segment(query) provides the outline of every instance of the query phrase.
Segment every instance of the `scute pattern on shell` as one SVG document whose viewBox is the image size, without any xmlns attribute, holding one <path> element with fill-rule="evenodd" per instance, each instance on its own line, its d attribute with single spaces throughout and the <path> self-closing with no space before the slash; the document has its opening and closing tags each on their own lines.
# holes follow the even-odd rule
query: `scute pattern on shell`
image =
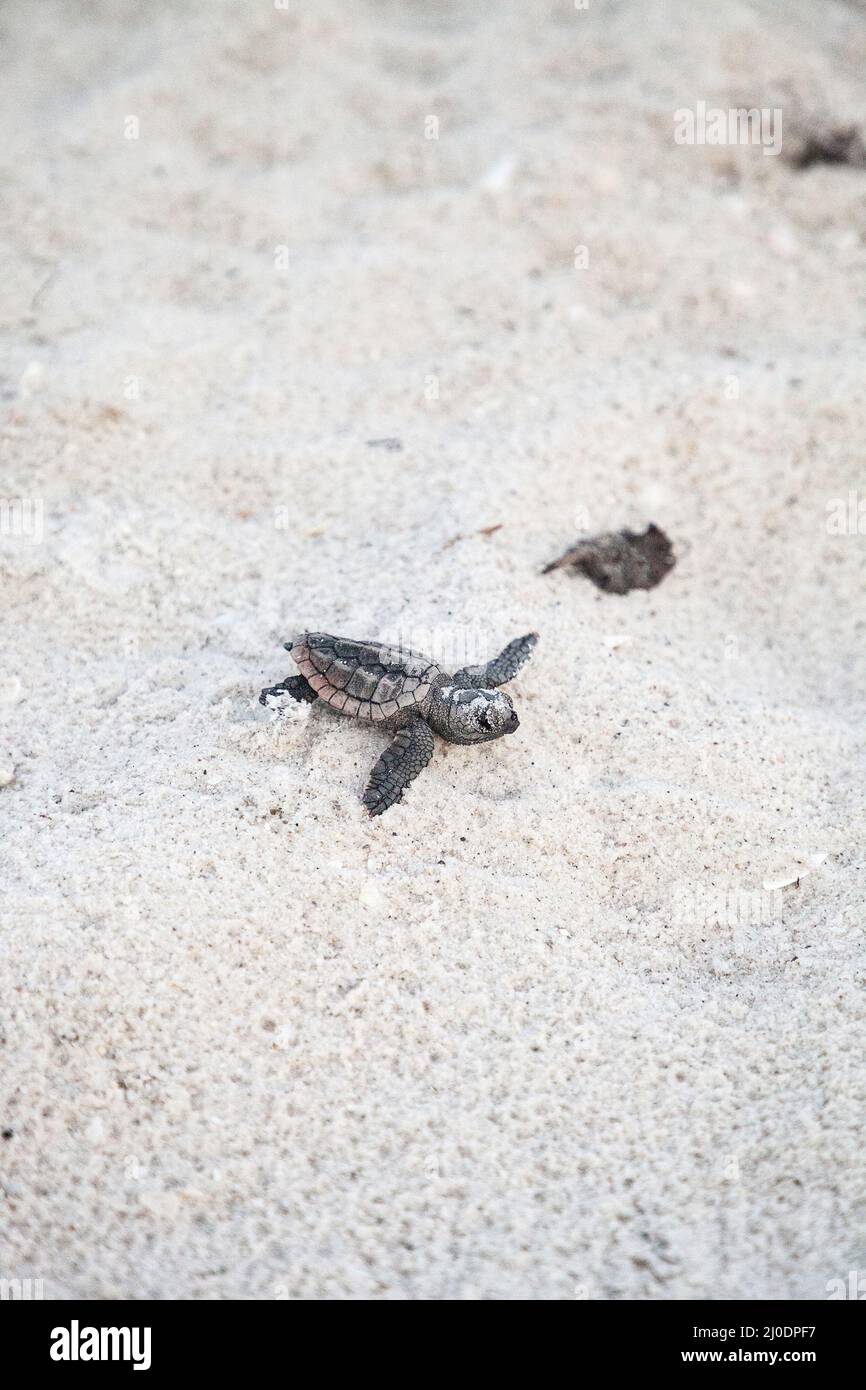
<svg viewBox="0 0 866 1390">
<path fill-rule="evenodd" d="M 322 700 L 335 710 L 356 718 L 382 721 L 409 707 L 419 704 L 426 698 L 435 679 L 443 674 L 441 668 L 427 657 L 410 649 L 391 646 L 373 641 L 358 641 L 337 638 L 325 633 L 307 633 L 294 638 L 288 646 L 300 672 Z"/>
</svg>

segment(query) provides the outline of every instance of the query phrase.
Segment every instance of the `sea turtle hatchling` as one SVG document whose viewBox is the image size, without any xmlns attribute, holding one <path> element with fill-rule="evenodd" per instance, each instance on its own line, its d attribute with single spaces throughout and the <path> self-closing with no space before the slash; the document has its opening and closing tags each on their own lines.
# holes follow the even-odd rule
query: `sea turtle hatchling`
<svg viewBox="0 0 866 1390">
<path fill-rule="evenodd" d="M 538 639 L 536 632 L 512 640 L 496 658 L 484 664 L 464 667 L 450 676 L 434 660 L 408 648 L 335 637 L 324 633 L 304 633 L 285 643 L 301 673 L 261 692 L 259 699 L 267 707 L 273 698 L 286 694 L 297 700 L 312 702 L 318 698 L 342 714 L 372 722 L 395 735 L 374 766 L 362 800 L 371 816 L 379 815 L 400 799 L 404 790 L 431 759 L 435 733 L 455 744 L 483 743 L 514 732 L 520 724 L 510 697 L 497 689 L 515 676 L 529 657 Z"/>
</svg>

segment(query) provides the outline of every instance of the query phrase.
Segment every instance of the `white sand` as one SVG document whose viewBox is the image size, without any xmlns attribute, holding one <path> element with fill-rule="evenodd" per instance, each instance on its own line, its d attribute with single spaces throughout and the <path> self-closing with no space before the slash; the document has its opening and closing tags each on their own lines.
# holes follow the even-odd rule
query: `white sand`
<svg viewBox="0 0 866 1390">
<path fill-rule="evenodd" d="M 41 502 L 45 537 L 1 540 L 2 1006 L 0 1275 L 43 1277 L 49 1297 L 824 1297 L 827 1281 L 866 1267 L 863 897 L 864 535 L 827 533 L 827 503 L 864 483 L 864 172 L 824 166 L 802 173 L 757 148 L 677 147 L 672 112 L 702 100 L 863 118 L 866 12 L 848 3 L 553 3 L 391 3 L 67 5 L 18 1 L 2 10 L 2 313 L 3 496 Z M 370 823 L 358 801 L 382 736 L 314 709 L 274 722 L 254 698 L 292 668 L 279 642 L 305 626 L 351 635 L 400 635 L 446 659 L 485 656 L 530 627 L 543 641 L 513 689 L 523 724 L 516 737 L 478 749 L 443 746 L 399 808 Z M 606 598 L 584 580 L 538 570 L 581 531 L 652 520 L 678 542 L 680 565 L 654 593 Z M 827 856 L 797 888 L 771 885 Z M 739 893 L 713 912 L 701 893 Z M 393 435 L 401 453 L 366 445 Z"/>
</svg>

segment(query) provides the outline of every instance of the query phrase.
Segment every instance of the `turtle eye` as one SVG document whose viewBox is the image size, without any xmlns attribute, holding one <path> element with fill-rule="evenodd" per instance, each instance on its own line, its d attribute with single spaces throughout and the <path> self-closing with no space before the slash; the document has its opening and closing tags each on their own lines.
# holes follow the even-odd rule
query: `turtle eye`
<svg viewBox="0 0 866 1390">
<path fill-rule="evenodd" d="M 494 727 L 494 723 L 489 712 L 485 709 L 480 715 L 480 721 L 481 727 L 488 731 L 492 731 Z"/>
</svg>

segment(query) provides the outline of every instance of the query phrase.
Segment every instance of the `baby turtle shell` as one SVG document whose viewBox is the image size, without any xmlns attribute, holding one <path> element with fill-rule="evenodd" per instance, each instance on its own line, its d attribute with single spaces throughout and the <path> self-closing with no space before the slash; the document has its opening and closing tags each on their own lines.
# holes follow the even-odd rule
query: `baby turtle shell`
<svg viewBox="0 0 866 1390">
<path fill-rule="evenodd" d="M 445 675 L 441 668 L 424 655 L 405 648 L 380 643 L 339 638 L 323 633 L 304 633 L 285 645 L 290 650 L 299 670 L 319 697 L 335 710 L 356 718 L 383 721 L 412 706 L 421 705 L 427 697 L 434 682 Z"/>
</svg>

